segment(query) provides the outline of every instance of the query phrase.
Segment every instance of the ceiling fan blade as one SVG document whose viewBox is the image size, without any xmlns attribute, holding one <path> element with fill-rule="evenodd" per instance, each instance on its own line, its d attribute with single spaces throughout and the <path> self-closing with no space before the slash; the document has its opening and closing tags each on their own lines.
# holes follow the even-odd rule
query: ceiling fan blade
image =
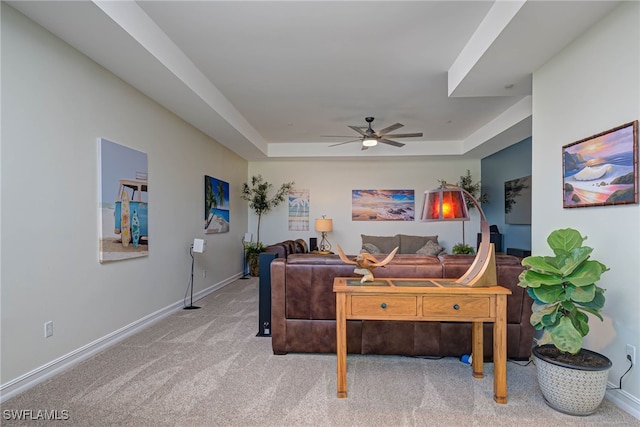
<svg viewBox="0 0 640 427">
<path fill-rule="evenodd" d="M 362 141 L 361 140 L 359 137 L 358 139 L 356 139 L 339 143 L 335 144 L 329 145 L 329 147 L 332 147 L 341 145 L 358 141 Z"/>
<path fill-rule="evenodd" d="M 356 126 L 347 126 L 350 128 L 355 131 L 359 134 L 363 136 L 367 136 L 366 135 L 365 131 L 361 128 Z"/>
<path fill-rule="evenodd" d="M 423 133 L 419 132 L 420 133 L 416 133 L 396 134 L 390 134 L 384 135 L 384 137 L 395 138 L 417 137 L 422 137 L 423 135 Z"/>
<path fill-rule="evenodd" d="M 369 149 L 369 146 L 362 145 L 361 148 L 362 151 Z"/>
<path fill-rule="evenodd" d="M 346 138 L 353 137 L 353 135 L 320 135 L 320 137 L 335 137 Z"/>
<path fill-rule="evenodd" d="M 398 123 L 396 123 L 392 125 L 385 128 L 375 133 L 379 136 L 384 136 L 390 132 L 391 132 L 404 126 L 405 125 Z"/>
<path fill-rule="evenodd" d="M 379 142 L 391 145 L 397 147 L 402 147 L 406 144 L 390 140 L 383 138 L 381 138 L 377 141 Z"/>
</svg>

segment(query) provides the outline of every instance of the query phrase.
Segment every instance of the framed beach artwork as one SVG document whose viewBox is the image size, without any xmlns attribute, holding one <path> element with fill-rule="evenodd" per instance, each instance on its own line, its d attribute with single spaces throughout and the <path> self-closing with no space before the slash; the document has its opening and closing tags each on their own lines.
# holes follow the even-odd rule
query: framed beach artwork
<svg viewBox="0 0 640 427">
<path fill-rule="evenodd" d="M 148 255 L 149 238 L 148 229 L 148 167 L 147 154 L 99 137 L 98 141 L 99 147 L 99 208 L 100 220 L 99 259 L 101 263 L 140 257 Z"/>
<path fill-rule="evenodd" d="M 563 207 L 567 208 L 632 204 L 638 204 L 638 121 L 636 120 L 601 133 L 564 146 L 562 150 L 563 156 Z"/>
<path fill-rule="evenodd" d="M 288 197 L 288 210 L 289 214 L 288 219 L 288 231 L 309 231 L 309 190 L 304 189 L 302 190 L 290 190 Z"/>
<path fill-rule="evenodd" d="M 204 230 L 205 234 L 212 234 L 229 232 L 230 215 L 229 202 L 229 183 L 209 176 L 204 176 Z"/>
<path fill-rule="evenodd" d="M 352 190 L 352 221 L 413 221 L 415 214 L 414 190 Z"/>
</svg>

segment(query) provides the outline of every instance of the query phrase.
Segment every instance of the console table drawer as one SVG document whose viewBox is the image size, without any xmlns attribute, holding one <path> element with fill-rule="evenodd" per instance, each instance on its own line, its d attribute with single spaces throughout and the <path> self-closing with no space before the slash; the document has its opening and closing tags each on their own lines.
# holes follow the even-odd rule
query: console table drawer
<svg viewBox="0 0 640 427">
<path fill-rule="evenodd" d="M 351 297 L 351 315 L 371 315 L 400 316 L 417 316 L 417 296 L 377 295 L 355 295 Z"/>
<path fill-rule="evenodd" d="M 490 317 L 490 313 L 491 301 L 489 297 L 470 297 L 469 296 L 435 296 L 423 297 L 422 302 L 423 316 L 440 316 L 463 317 L 473 316 L 476 317 Z"/>
</svg>

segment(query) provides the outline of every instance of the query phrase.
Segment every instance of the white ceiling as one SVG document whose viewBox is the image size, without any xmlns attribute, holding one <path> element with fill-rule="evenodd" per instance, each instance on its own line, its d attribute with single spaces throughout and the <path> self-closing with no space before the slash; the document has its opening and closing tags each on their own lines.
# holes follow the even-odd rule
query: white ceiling
<svg viewBox="0 0 640 427">
<path fill-rule="evenodd" d="M 319 158 L 378 158 L 382 156 L 468 156 L 481 158 L 531 135 L 531 73 L 619 4 L 609 1 L 163 1 L 12 1 L 8 3 L 151 98 L 248 160 Z M 406 125 L 394 133 L 423 132 L 424 137 L 402 139 L 403 148 L 380 145 L 362 152 L 358 141 L 335 147 L 329 145 L 358 138 L 348 125 L 365 126 L 365 116 L 375 116 L 373 126 L 376 131 L 397 122 Z"/>
</svg>

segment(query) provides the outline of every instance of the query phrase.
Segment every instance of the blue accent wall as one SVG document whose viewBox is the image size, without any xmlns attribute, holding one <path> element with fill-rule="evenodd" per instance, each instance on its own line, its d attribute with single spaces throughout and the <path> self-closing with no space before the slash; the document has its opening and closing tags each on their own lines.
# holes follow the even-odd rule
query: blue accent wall
<svg viewBox="0 0 640 427">
<path fill-rule="evenodd" d="M 531 250 L 531 225 L 521 225 L 505 224 L 505 217 L 504 182 L 510 180 L 531 175 L 532 169 L 532 142 L 530 137 L 483 159 L 481 163 L 481 176 L 482 192 L 488 195 L 489 203 L 481 205 L 490 225 L 497 225 L 503 236 L 503 253 L 508 248 L 513 248 Z"/>
</svg>

